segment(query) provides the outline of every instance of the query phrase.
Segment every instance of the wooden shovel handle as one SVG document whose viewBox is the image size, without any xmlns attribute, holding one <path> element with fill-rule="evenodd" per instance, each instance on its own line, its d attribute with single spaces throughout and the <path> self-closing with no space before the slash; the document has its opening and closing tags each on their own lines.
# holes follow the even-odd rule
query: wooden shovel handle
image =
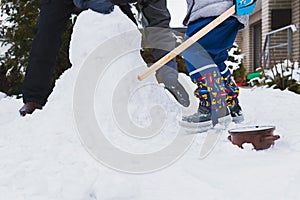
<svg viewBox="0 0 300 200">
<path fill-rule="evenodd" d="M 204 36 L 224 21 L 234 14 L 235 14 L 235 5 L 234 5 L 223 13 L 223 14 L 219 16 L 214 20 L 207 25 L 196 33 L 195 34 L 180 45 L 156 62 L 149 68 L 139 75 L 138 76 L 138 80 L 143 80 L 149 76 L 151 74 L 159 69 L 178 55 L 189 47 L 194 43 Z"/>
</svg>

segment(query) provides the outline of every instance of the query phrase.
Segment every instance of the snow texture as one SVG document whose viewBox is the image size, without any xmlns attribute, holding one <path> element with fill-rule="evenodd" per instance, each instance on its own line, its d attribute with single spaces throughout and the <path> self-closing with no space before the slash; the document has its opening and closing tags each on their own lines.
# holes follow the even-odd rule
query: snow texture
<svg viewBox="0 0 300 200">
<path fill-rule="evenodd" d="M 79 17 L 73 33 L 70 51 L 73 67 L 64 73 L 58 81 L 48 103 L 42 111 L 36 111 L 33 115 L 23 118 L 18 115 L 18 110 L 22 105 L 22 100 L 11 98 L 0 98 L 0 200 L 7 200 L 151 200 L 182 199 L 231 200 L 263 200 L 267 199 L 278 200 L 296 200 L 300 198 L 300 193 L 298 188 L 300 184 L 300 163 L 298 162 L 300 151 L 299 119 L 300 113 L 300 96 L 290 92 L 263 88 L 241 88 L 240 100 L 245 116 L 245 123 L 237 125 L 232 123 L 221 133 L 220 138 L 212 152 L 204 159 L 199 159 L 200 150 L 208 133 L 197 134 L 195 141 L 185 155 L 172 165 L 164 169 L 150 174 L 134 175 L 118 172 L 108 168 L 99 163 L 86 151 L 79 138 L 73 116 L 72 99 L 77 76 L 81 65 L 90 53 L 100 44 L 121 31 L 130 30 L 135 30 L 135 26 L 117 9 L 110 15 L 102 15 L 89 11 L 83 12 Z M 227 139 L 229 129 L 253 125 L 276 125 L 275 134 L 279 134 L 282 138 L 277 141 L 274 147 L 263 151 L 254 151 L 250 145 L 246 145 L 244 150 L 232 145 Z M 142 62 L 138 52 L 134 52 L 125 56 L 127 66 Z M 108 119 L 102 123 L 107 126 L 111 134 L 118 134 L 114 124 Z M 111 95 L 108 89 L 101 92 L 102 97 Z M 164 141 L 171 140 L 173 136 L 165 133 Z M 108 87 L 116 80 L 112 78 L 105 83 Z M 187 76 L 181 75 L 179 80 L 188 80 Z M 147 98 L 146 103 L 151 104 L 152 98 Z M 118 68 L 112 66 L 113 70 L 118 74 Z M 196 101 L 192 95 L 194 106 Z"/>
<path fill-rule="evenodd" d="M 6 97 L 6 94 L 5 94 L 1 92 L 0 93 L 0 100 L 5 97 Z"/>
</svg>

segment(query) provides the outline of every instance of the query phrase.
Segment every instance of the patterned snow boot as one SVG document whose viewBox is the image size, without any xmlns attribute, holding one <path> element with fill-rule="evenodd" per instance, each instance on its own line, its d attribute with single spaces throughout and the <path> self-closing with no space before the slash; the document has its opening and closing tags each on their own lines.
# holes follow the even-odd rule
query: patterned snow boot
<svg viewBox="0 0 300 200">
<path fill-rule="evenodd" d="M 205 74 L 203 70 L 201 75 L 200 72 L 194 73 L 190 73 L 192 81 L 198 86 L 194 93 L 197 98 L 199 98 L 199 105 L 198 109 L 196 113 L 192 115 L 183 117 L 181 125 L 185 127 L 194 128 L 199 128 L 205 126 L 213 126 L 220 122 L 225 121 L 230 121 L 229 111 L 228 110 L 225 103 L 227 94 L 226 95 L 224 83 L 221 76 L 216 68 L 217 67 L 211 67 L 206 69 Z"/>
<path fill-rule="evenodd" d="M 223 79 L 225 86 L 225 90 L 227 94 L 226 101 L 226 103 L 230 110 L 231 118 L 232 116 L 232 121 L 236 123 L 240 123 L 245 120 L 244 119 L 244 118 L 241 107 L 239 104 L 238 98 L 237 98 L 239 93 L 239 89 L 235 82 L 234 81 L 231 76 L 227 76 L 229 77 L 223 77 Z"/>
</svg>

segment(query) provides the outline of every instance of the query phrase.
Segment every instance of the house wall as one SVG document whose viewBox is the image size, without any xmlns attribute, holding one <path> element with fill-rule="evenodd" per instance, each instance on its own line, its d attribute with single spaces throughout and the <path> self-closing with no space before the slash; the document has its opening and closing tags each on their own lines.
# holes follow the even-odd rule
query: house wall
<svg viewBox="0 0 300 200">
<path fill-rule="evenodd" d="M 248 29 L 241 31 L 238 35 L 236 41 L 244 54 L 245 54 L 244 64 L 248 72 L 252 72 L 254 69 L 253 61 L 254 55 L 254 49 L 253 30 L 253 25 L 261 23 L 261 37 L 262 35 L 261 47 L 265 46 L 264 45 L 266 34 L 271 31 L 271 9 L 292 9 L 292 24 L 296 24 L 299 32 L 292 34 L 292 60 L 300 60 L 300 23 L 300 0 L 258 0 L 257 5 L 255 10 L 249 18 L 249 25 Z M 274 62 L 278 62 L 287 58 L 287 47 L 283 47 L 273 51 L 271 57 L 273 57 Z M 276 34 L 271 37 L 271 45 L 276 45 L 287 42 L 287 31 L 285 31 L 280 33 Z"/>
<path fill-rule="evenodd" d="M 262 18 L 262 2 L 263 1 L 259 0 L 257 1 L 257 5 L 251 16 L 249 16 L 249 26 L 245 29 L 239 32 L 239 33 L 236 40 L 237 43 L 242 52 L 245 56 L 243 61 L 247 71 L 246 73 L 253 71 L 253 47 L 254 49 L 253 40 L 253 34 L 252 25 L 260 22 Z"/>
<path fill-rule="evenodd" d="M 268 6 L 269 14 L 268 20 L 269 26 L 268 24 L 269 31 L 273 31 L 271 29 L 271 10 L 276 9 L 291 9 L 291 0 L 269 0 L 269 8 Z M 287 47 L 277 48 L 273 50 L 272 50 L 270 58 L 271 58 L 271 62 L 270 65 L 272 65 L 276 62 L 277 63 L 282 61 L 288 58 L 288 54 L 287 56 L 288 51 L 287 48 L 289 47 L 285 46 Z M 271 44 L 272 46 L 281 44 L 286 43 L 287 43 L 288 38 L 287 33 L 288 35 L 288 30 L 277 33 L 271 36 Z"/>
<path fill-rule="evenodd" d="M 299 61 L 300 61 L 300 1 L 298 0 L 292 0 L 292 14 L 293 12 L 292 19 L 292 23 L 296 25 L 298 30 L 297 32 L 293 34 L 293 38 L 292 40 L 293 44 L 292 48 L 293 54 L 293 59 Z"/>
</svg>

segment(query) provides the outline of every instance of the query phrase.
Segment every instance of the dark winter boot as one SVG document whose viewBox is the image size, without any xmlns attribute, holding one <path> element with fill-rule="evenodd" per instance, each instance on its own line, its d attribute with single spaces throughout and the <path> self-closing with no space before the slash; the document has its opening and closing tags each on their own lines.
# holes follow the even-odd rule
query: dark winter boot
<svg viewBox="0 0 300 200">
<path fill-rule="evenodd" d="M 173 61 L 168 64 L 173 65 L 173 67 L 165 66 L 158 70 L 155 75 L 158 82 L 159 83 L 163 83 L 164 85 L 166 90 L 170 92 L 174 97 L 178 103 L 185 107 L 188 107 L 190 104 L 189 96 L 185 89 L 180 83 L 178 80 L 178 71 L 174 69 L 175 66 L 176 68 L 176 63 Z"/>
<path fill-rule="evenodd" d="M 21 109 L 20 108 L 19 112 L 21 116 L 25 116 L 27 114 L 31 114 L 37 109 L 42 109 L 42 106 L 39 104 L 32 102 L 27 102 L 29 103 L 25 103 Z"/>
<path fill-rule="evenodd" d="M 188 116 L 184 116 L 180 122 L 179 123 L 181 127 L 182 127 L 188 132 L 194 133 L 207 131 L 215 126 L 215 124 L 212 119 L 212 115 L 210 111 L 206 107 L 202 107 L 200 106 L 198 110 L 195 114 Z M 227 124 L 231 121 L 227 107 L 223 107 L 215 111 L 218 119 L 217 123 L 221 124 Z"/>
<path fill-rule="evenodd" d="M 242 110 L 239 104 L 237 104 L 239 103 L 235 104 L 231 106 L 229 106 L 230 112 L 232 119 L 233 122 L 238 123 L 242 123 L 240 122 L 244 121 L 244 117 L 242 111 Z"/>
<path fill-rule="evenodd" d="M 182 106 L 187 107 L 190 105 L 189 95 L 188 94 L 182 85 L 178 82 L 177 86 L 165 86 L 165 87 L 174 97 Z"/>
<path fill-rule="evenodd" d="M 184 116 L 182 119 L 182 121 L 185 121 L 191 123 L 199 123 L 209 121 L 213 118 L 211 118 L 211 113 L 209 109 L 205 107 L 200 106 L 195 114 L 188 116 Z M 219 119 L 224 117 L 229 116 L 229 112 L 226 106 L 222 108 L 217 110 L 216 111 L 217 116 Z"/>
</svg>

